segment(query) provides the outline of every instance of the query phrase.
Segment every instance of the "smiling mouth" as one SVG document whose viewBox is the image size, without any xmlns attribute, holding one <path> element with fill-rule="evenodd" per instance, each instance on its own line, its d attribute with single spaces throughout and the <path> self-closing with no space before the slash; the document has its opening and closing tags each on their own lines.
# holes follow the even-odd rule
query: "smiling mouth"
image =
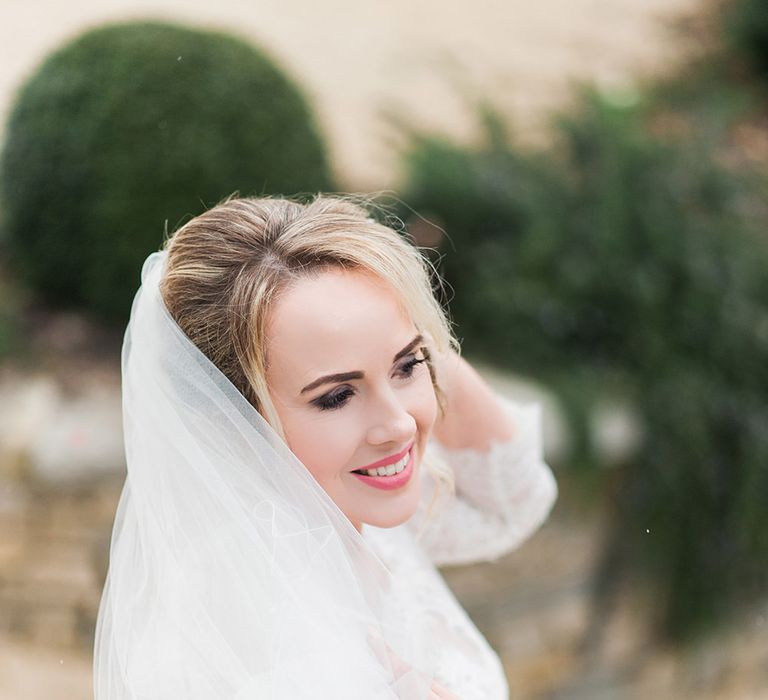
<svg viewBox="0 0 768 700">
<path fill-rule="evenodd" d="M 399 474 L 404 471 L 410 459 L 413 446 L 412 444 L 411 446 L 403 457 L 399 460 L 388 465 L 370 469 L 363 469 L 353 470 L 353 473 L 368 476 L 377 476 L 381 477 L 392 476 Z"/>
</svg>

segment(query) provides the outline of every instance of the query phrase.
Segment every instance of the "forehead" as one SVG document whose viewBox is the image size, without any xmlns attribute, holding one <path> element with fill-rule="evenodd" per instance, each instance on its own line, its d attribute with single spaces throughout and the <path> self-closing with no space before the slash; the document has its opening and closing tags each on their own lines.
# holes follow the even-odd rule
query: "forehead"
<svg viewBox="0 0 768 700">
<path fill-rule="evenodd" d="M 331 269 L 313 277 L 299 280 L 278 298 L 271 309 L 266 327 L 266 349 L 270 370 L 285 370 L 302 374 L 298 382 L 319 371 L 349 371 L 367 369 L 362 363 L 367 359 L 368 366 L 384 357 L 389 358 L 415 335 L 415 327 L 394 289 L 384 280 L 368 272 L 353 270 Z"/>
</svg>

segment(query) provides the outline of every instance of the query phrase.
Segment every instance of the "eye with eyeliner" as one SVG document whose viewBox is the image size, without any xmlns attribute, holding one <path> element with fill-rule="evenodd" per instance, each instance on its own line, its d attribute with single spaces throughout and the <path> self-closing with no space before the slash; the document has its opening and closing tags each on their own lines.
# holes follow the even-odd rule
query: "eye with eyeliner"
<svg viewBox="0 0 768 700">
<path fill-rule="evenodd" d="M 336 408 L 340 408 L 355 395 L 355 390 L 350 386 L 343 386 L 328 392 L 311 401 L 313 405 L 318 407 L 322 411 L 331 411 Z"/>
<path fill-rule="evenodd" d="M 418 358 L 413 354 L 410 358 L 399 367 L 400 370 L 403 374 L 406 379 L 414 374 L 412 373 L 420 363 L 428 361 L 426 357 Z"/>
<path fill-rule="evenodd" d="M 321 410 L 332 410 L 340 408 L 346 404 L 348 400 L 356 393 L 354 389 L 347 386 L 336 392 L 331 392 L 320 397 L 310 402 Z M 401 365 L 400 369 L 404 374 L 404 379 L 410 379 L 413 375 L 416 366 L 427 361 L 427 357 L 419 359 L 413 358 Z"/>
</svg>

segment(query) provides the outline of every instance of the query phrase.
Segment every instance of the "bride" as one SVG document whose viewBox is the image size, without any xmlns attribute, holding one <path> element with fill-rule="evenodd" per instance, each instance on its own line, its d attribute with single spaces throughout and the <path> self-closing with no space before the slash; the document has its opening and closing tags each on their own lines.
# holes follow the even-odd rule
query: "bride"
<svg viewBox="0 0 768 700">
<path fill-rule="evenodd" d="M 183 225 L 144 265 L 122 352 L 123 406 L 127 475 L 115 518 L 108 574 L 100 605 L 95 646 L 94 683 L 96 700 L 419 699 L 501 700 L 509 695 L 500 661 L 445 584 L 435 566 L 496 559 L 530 536 L 546 518 L 557 495 L 556 482 L 542 458 L 539 407 L 518 404 L 496 394 L 462 357 L 446 316 L 432 293 L 430 267 L 418 249 L 395 231 L 373 220 L 364 205 L 349 197 L 318 195 L 306 205 L 278 197 L 230 199 Z"/>
</svg>

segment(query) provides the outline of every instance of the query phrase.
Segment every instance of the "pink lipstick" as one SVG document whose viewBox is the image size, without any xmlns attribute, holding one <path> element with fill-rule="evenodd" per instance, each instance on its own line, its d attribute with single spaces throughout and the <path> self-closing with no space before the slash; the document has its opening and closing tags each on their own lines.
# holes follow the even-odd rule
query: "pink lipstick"
<svg viewBox="0 0 768 700">
<path fill-rule="evenodd" d="M 413 474 L 414 458 L 412 444 L 408 452 L 408 460 L 403 470 L 399 473 L 393 475 L 375 476 L 364 475 L 356 472 L 351 472 L 354 476 L 364 483 L 375 488 L 386 490 L 393 490 L 401 488 L 409 482 Z M 390 458 L 386 462 L 391 465 L 397 461 Z M 376 466 L 372 465 L 365 469 L 371 469 L 376 468 Z M 386 466 L 379 463 L 374 464 L 378 466 Z M 404 452 L 402 456 L 406 456 Z"/>
</svg>

